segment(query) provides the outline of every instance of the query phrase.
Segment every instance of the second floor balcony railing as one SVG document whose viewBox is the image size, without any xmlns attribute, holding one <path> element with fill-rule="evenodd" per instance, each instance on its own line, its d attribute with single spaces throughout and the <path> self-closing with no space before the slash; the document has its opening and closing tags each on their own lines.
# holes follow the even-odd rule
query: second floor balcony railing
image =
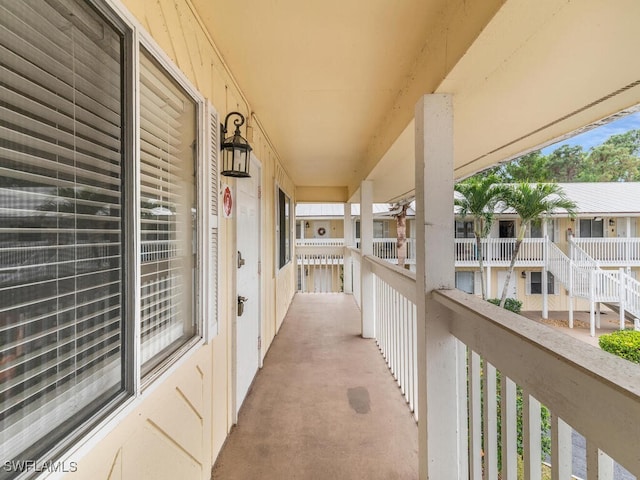
<svg viewBox="0 0 640 480">
<path fill-rule="evenodd" d="M 516 239 L 512 238 L 486 238 L 481 240 L 483 261 L 488 265 L 508 265 L 512 257 L 515 246 Z M 521 244 L 516 265 L 521 266 L 542 266 L 544 259 L 544 238 L 526 238 Z M 464 239 L 455 239 L 455 256 L 456 266 L 478 266 L 479 257 L 476 238 L 466 238 Z"/>
<path fill-rule="evenodd" d="M 640 266 L 640 236 L 630 238 L 574 238 L 573 242 L 603 267 L 627 267 Z M 483 238 L 482 243 L 482 257 L 486 266 L 508 266 L 514 250 L 516 239 L 512 238 Z M 544 263 L 544 238 L 525 238 L 522 242 L 516 263 L 520 267 L 542 267 Z M 456 267 L 478 267 L 479 254 L 475 238 L 456 238 L 454 242 Z M 396 238 L 376 238 L 373 242 L 373 254 L 377 257 L 392 263 L 396 263 L 398 255 Z M 296 240 L 296 246 L 301 247 L 341 247 L 345 245 L 343 238 L 311 238 Z M 406 238 L 406 254 L 405 265 L 415 265 L 415 238 Z M 356 247 L 359 247 L 359 239 L 356 239 Z M 572 252 L 566 252 L 570 257 Z M 579 257 L 574 259 L 580 261 Z"/>
<path fill-rule="evenodd" d="M 375 238 L 373 241 L 373 252 L 375 256 L 384 260 L 392 261 L 396 261 L 398 257 L 397 238 Z M 324 247 L 345 246 L 344 238 L 306 238 L 296 240 L 296 246 L 305 248 L 310 247 Z M 410 264 L 415 263 L 415 239 L 411 238 L 406 238 L 406 251 L 405 264 Z M 359 248 L 359 239 L 356 239 L 355 244 Z"/>
<path fill-rule="evenodd" d="M 636 425 L 628 420 L 640 414 L 639 373 L 633 364 L 573 338 L 553 334 L 548 327 L 531 321 L 457 290 L 438 290 L 426 295 L 424 300 L 440 312 L 424 320 L 416 316 L 416 304 L 420 300 L 415 283 L 415 275 L 372 257 L 353 252 L 354 297 L 360 302 L 360 289 L 355 286 L 365 265 L 374 277 L 374 299 L 375 339 L 411 410 L 417 414 L 417 405 L 425 401 L 418 386 L 421 367 L 419 360 L 421 321 L 438 330 L 439 348 L 426 349 L 427 398 L 441 405 L 455 405 L 446 412 L 438 410 L 419 423 L 419 428 L 426 428 L 428 437 L 441 439 L 446 428 L 457 436 L 457 445 L 461 452 L 456 463 L 452 451 L 445 478 L 517 478 L 517 468 L 525 468 L 524 478 L 541 479 L 545 468 L 550 470 L 551 478 L 567 479 L 578 473 L 581 477 L 615 479 L 614 471 L 628 475 L 640 473 L 640 461 L 636 451 L 640 436 Z M 587 444 L 582 456 L 574 441 L 579 437 Z M 583 456 L 584 470 L 575 471 L 574 460 Z"/>
<path fill-rule="evenodd" d="M 640 265 L 640 238 L 636 237 L 626 238 L 574 238 L 573 240 L 577 246 L 586 252 L 593 258 L 602 264 L 606 264 L 612 266 L 635 266 Z"/>
</svg>

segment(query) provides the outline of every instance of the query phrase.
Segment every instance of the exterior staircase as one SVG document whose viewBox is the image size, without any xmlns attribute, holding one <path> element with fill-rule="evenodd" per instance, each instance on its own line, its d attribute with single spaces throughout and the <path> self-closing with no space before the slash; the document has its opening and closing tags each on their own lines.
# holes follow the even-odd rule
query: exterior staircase
<svg viewBox="0 0 640 480">
<path fill-rule="evenodd" d="M 570 296 L 588 299 L 591 306 L 590 326 L 591 336 L 595 336 L 595 305 L 602 302 L 620 315 L 620 328 L 625 329 L 625 319 L 632 321 L 636 330 L 640 330 L 640 283 L 625 272 L 623 267 L 616 271 L 612 270 L 603 270 L 595 259 L 590 256 L 570 239 L 570 257 L 551 241 L 547 240 L 546 245 L 547 254 L 546 268 L 568 291 Z"/>
</svg>

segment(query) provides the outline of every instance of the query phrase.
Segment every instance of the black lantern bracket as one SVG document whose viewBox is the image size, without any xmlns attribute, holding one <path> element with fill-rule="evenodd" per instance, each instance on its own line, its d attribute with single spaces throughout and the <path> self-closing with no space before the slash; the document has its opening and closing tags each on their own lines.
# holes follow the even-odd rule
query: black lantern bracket
<svg viewBox="0 0 640 480">
<path fill-rule="evenodd" d="M 223 139 L 221 144 L 222 158 L 222 169 L 221 174 L 225 176 L 240 178 L 245 178 L 249 177 L 250 155 L 252 148 L 249 143 L 241 134 L 240 128 L 245 122 L 245 118 L 241 113 L 233 111 L 227 114 L 223 124 L 221 124 L 221 138 Z M 238 118 L 234 119 L 235 131 L 233 135 L 226 137 L 228 130 L 228 121 L 231 116 L 237 116 Z"/>
</svg>

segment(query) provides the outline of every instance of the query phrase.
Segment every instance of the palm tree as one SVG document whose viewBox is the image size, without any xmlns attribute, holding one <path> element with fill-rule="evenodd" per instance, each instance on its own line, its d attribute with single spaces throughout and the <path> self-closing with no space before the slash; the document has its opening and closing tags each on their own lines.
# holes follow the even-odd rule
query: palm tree
<svg viewBox="0 0 640 480">
<path fill-rule="evenodd" d="M 397 263 L 401 268 L 405 268 L 405 263 L 407 255 L 406 236 L 406 214 L 410 204 L 409 201 L 404 200 L 393 205 L 390 210 L 391 215 L 396 218 L 397 238 Z"/>
<path fill-rule="evenodd" d="M 566 196 L 563 190 L 557 183 L 542 183 L 533 185 L 528 183 L 519 183 L 508 188 L 504 193 L 504 201 L 506 206 L 514 210 L 519 216 L 521 223 L 516 240 L 501 297 L 500 306 L 504 308 L 509 284 L 517 257 L 528 226 L 533 220 L 549 215 L 558 209 L 565 209 L 570 216 L 574 218 L 576 204 Z"/>
<path fill-rule="evenodd" d="M 487 295 L 485 283 L 482 247 L 482 239 L 488 235 L 493 223 L 495 207 L 503 197 L 506 186 L 500 183 L 500 180 L 495 174 L 484 176 L 477 176 L 471 177 L 455 185 L 454 190 L 459 194 L 454 200 L 454 204 L 459 210 L 459 215 L 464 219 L 469 218 L 473 219 L 474 230 L 481 282 L 482 299 L 486 300 Z"/>
</svg>

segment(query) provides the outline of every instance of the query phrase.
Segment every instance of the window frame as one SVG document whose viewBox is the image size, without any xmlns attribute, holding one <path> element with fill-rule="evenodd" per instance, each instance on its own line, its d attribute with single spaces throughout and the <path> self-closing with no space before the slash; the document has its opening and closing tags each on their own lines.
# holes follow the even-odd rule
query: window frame
<svg viewBox="0 0 640 480">
<path fill-rule="evenodd" d="M 526 291 L 528 295 L 543 295 L 542 271 L 527 271 L 527 280 Z M 556 282 L 555 278 L 551 272 L 547 272 L 547 295 L 558 295 Z M 533 282 L 534 274 L 540 274 L 540 281 Z M 539 286 L 540 292 L 534 292 L 533 285 Z"/>
<path fill-rule="evenodd" d="M 276 263 L 278 271 L 284 268 L 291 263 L 293 255 L 292 254 L 293 245 L 292 236 L 292 221 L 293 217 L 292 202 L 291 198 L 281 186 L 276 184 Z"/>
<path fill-rule="evenodd" d="M 135 292 L 136 314 L 135 324 L 136 362 L 136 376 L 140 383 L 140 389 L 144 390 L 166 371 L 169 367 L 195 347 L 204 343 L 203 300 L 205 295 L 202 269 L 203 259 L 207 258 L 205 250 L 207 244 L 206 233 L 205 210 L 201 207 L 207 196 L 201 180 L 206 176 L 205 162 L 207 153 L 205 134 L 209 131 L 207 127 L 205 99 L 164 52 L 146 32 L 139 26 L 135 68 L 136 88 L 134 105 L 136 118 L 135 177 L 135 199 L 131 204 L 135 209 L 137 231 L 135 235 L 136 252 L 141 252 L 140 206 L 140 192 L 138 188 L 141 174 L 140 145 L 140 58 L 143 47 L 147 53 L 161 68 L 195 103 L 196 152 L 194 156 L 196 178 L 194 186 L 196 213 L 196 232 L 194 238 L 196 245 L 195 273 L 192 277 L 194 281 L 194 332 L 192 337 L 156 363 L 144 376 L 141 370 L 141 310 L 140 299 L 141 259 L 137 254 L 136 261 Z"/>
<path fill-rule="evenodd" d="M 455 273 L 455 287 L 460 290 L 470 294 L 475 295 L 476 293 L 475 289 L 476 277 L 476 271 L 464 270 L 456 270 Z M 470 277 L 471 283 L 471 287 L 472 291 L 470 292 L 466 290 L 461 289 L 460 286 L 463 277 Z M 469 278 L 466 278 L 466 281 L 469 281 Z"/>
<path fill-rule="evenodd" d="M 119 380 L 116 388 L 115 383 L 113 393 L 93 395 L 89 404 L 76 408 L 70 414 L 82 417 L 69 428 L 56 429 L 45 434 L 41 433 L 28 444 L 22 454 L 38 460 L 45 458 L 49 459 L 61 456 L 72 447 L 85 435 L 104 421 L 132 396 L 132 371 L 127 364 L 127 356 L 131 351 L 131 339 L 129 326 L 131 319 L 126 296 L 128 290 L 127 261 L 132 255 L 132 245 L 126 241 L 130 226 L 133 221 L 127 208 L 131 200 L 131 192 L 128 186 L 132 172 L 130 171 L 132 147 L 134 142 L 132 98 L 132 84 L 126 81 L 131 77 L 131 53 L 135 44 L 134 33 L 128 20 L 104 2 L 89 1 L 81 5 L 89 11 L 88 16 L 105 24 L 120 39 L 119 52 L 120 56 L 118 65 L 120 88 L 118 103 L 120 126 L 119 130 L 120 168 L 117 180 L 120 184 L 120 215 L 118 231 L 122 239 L 119 243 L 121 250 L 118 267 L 120 274 L 120 297 L 118 305 L 120 312 L 120 357 Z M 51 413 L 62 407 L 61 403 L 46 402 L 42 407 Z M 56 392 L 56 400 L 69 395 L 71 389 Z M 50 135 L 54 141 L 60 141 L 62 128 Z M 36 446 L 47 436 L 51 440 L 40 447 Z M 10 288 L 24 288 L 25 281 L 18 283 Z M 29 110 L 30 115 L 38 116 L 40 110 Z M 76 315 L 80 305 L 76 302 L 72 305 Z M 76 228 L 67 230 L 76 233 L 83 230 Z M 34 77 L 32 73 L 24 76 L 28 80 Z M 23 363 L 29 362 L 30 357 L 24 356 Z M 73 374 L 77 373 L 79 369 L 73 368 Z M 82 337 L 76 335 L 73 342 Z M 55 95 L 60 93 L 59 89 L 55 89 Z M 78 290 L 74 289 L 72 295 L 77 294 Z M 77 183 L 71 189 L 79 188 Z M 13 423 L 8 429 L 14 427 L 17 423 Z M 28 135 L 31 140 L 36 135 Z M 97 401 L 96 406 L 89 407 Z M 69 417 L 63 423 L 69 422 Z"/>
<path fill-rule="evenodd" d="M 194 100 L 196 108 L 196 175 L 195 190 L 197 211 L 196 221 L 197 232 L 195 237 L 197 257 L 196 265 L 202 265 L 201 261 L 207 258 L 209 243 L 207 233 L 208 200 L 207 190 L 209 153 L 212 149 L 208 142 L 211 126 L 207 114 L 213 110 L 218 121 L 217 111 L 212 107 L 208 109 L 206 99 L 130 11 L 116 0 L 85 0 L 94 5 L 102 6 L 100 10 L 104 15 L 121 23 L 130 31 L 131 41 L 125 56 L 125 105 L 130 126 L 127 130 L 130 136 L 126 147 L 126 158 L 129 162 L 128 177 L 125 187 L 126 194 L 130 195 L 129 204 L 129 221 L 126 225 L 134 238 L 135 249 L 130 247 L 127 258 L 128 268 L 124 268 L 124 278 L 132 284 L 124 289 L 132 298 L 124 303 L 130 320 L 125 324 L 131 331 L 125 339 L 129 341 L 125 366 L 127 372 L 131 371 L 127 379 L 127 390 L 133 399 L 139 398 L 145 390 L 169 375 L 181 366 L 205 342 L 205 333 L 212 338 L 218 333 L 207 332 L 205 321 L 206 302 L 204 301 L 206 284 L 204 268 L 197 268 L 194 285 L 196 301 L 195 316 L 195 331 L 193 337 L 152 369 L 144 378 L 141 373 L 140 354 L 140 263 L 140 194 L 138 188 L 140 176 L 140 51 L 143 47 L 171 78 L 177 84 Z M 219 129 L 217 124 L 214 138 L 218 139 Z M 219 159 L 219 146 L 216 150 Z"/>
<path fill-rule="evenodd" d="M 606 228 L 605 230 L 604 217 L 597 220 L 594 218 L 580 218 L 578 220 L 580 229 L 579 232 L 580 238 L 605 238 Z M 594 225 L 600 224 L 598 233 L 599 235 L 594 236 Z M 589 227 L 587 236 L 586 234 L 585 236 L 586 230 L 582 227 L 588 223 Z"/>
<path fill-rule="evenodd" d="M 454 223 L 454 233 L 456 239 L 461 238 L 459 239 L 475 238 L 474 225 L 474 221 L 470 220 L 456 219 Z"/>
<path fill-rule="evenodd" d="M 207 308 L 203 262 L 207 257 L 209 245 L 207 223 L 209 208 L 207 201 L 207 164 L 209 157 L 207 138 L 210 129 L 205 98 L 172 61 L 131 13 L 116 0 L 86 0 L 87 5 L 106 21 L 121 37 L 121 107 L 122 117 L 121 144 L 122 170 L 120 179 L 122 184 L 122 218 L 120 232 L 124 238 L 121 262 L 122 296 L 120 305 L 123 324 L 121 346 L 122 353 L 121 390 L 108 399 L 103 401 L 93 413 L 76 427 L 63 435 L 46 449 L 33 452 L 35 459 L 65 459 L 80 448 L 89 448 L 96 445 L 103 433 L 115 428 L 123 417 L 131 413 L 143 399 L 143 393 L 175 372 L 205 343 L 204 334 L 215 336 L 206 331 L 204 312 Z M 173 81 L 194 101 L 196 137 L 194 200 L 196 211 L 194 242 L 196 258 L 193 279 L 194 301 L 193 318 L 195 331 L 189 339 L 159 362 L 145 377 L 141 376 L 140 299 L 141 244 L 139 179 L 141 175 L 140 148 L 140 57 L 142 47 L 160 65 L 164 73 Z"/>
</svg>

